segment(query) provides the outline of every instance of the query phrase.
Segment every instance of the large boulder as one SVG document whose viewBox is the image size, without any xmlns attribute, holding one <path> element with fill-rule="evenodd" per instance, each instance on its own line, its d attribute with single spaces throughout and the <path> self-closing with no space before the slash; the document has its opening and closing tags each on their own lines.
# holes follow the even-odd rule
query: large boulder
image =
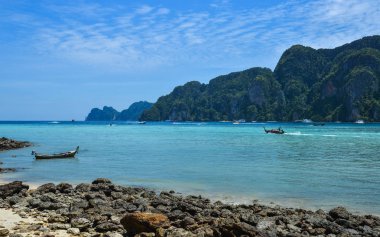
<svg viewBox="0 0 380 237">
<path fill-rule="evenodd" d="M 56 189 L 56 185 L 52 183 L 46 183 L 48 184 L 44 184 L 38 187 L 36 191 L 40 193 L 46 193 L 50 192 L 55 193 L 57 188 Z"/>
<path fill-rule="evenodd" d="M 137 212 L 135 213 L 131 213 L 126 215 L 122 218 L 120 222 L 127 231 L 128 233 L 132 235 L 137 234 L 144 232 L 155 232 L 156 230 L 157 229 L 161 227 L 165 227 L 169 226 L 169 221 L 168 217 L 162 214 L 154 213 L 141 212 Z"/>
<path fill-rule="evenodd" d="M 28 190 L 30 186 L 22 184 L 22 182 L 20 181 L 15 181 L 13 182 L 8 184 L 2 185 L 0 185 L 0 197 L 4 199 L 9 196 L 14 196 L 12 195 L 17 194 L 24 190 Z"/>
<path fill-rule="evenodd" d="M 329 211 L 329 215 L 334 219 L 339 219 L 337 218 L 344 219 L 348 220 L 350 216 L 350 213 L 343 207 L 337 207 L 335 208 L 334 208 Z"/>
</svg>

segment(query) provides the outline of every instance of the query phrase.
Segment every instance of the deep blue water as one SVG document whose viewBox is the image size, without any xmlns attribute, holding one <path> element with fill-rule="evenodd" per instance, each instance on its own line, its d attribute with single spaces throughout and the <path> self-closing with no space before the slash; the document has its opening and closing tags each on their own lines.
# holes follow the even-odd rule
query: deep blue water
<svg viewBox="0 0 380 237">
<path fill-rule="evenodd" d="M 0 153 L 0 161 L 4 162 L 4 167 L 15 167 L 20 168 L 19 172 L 0 175 L 2 181 L 21 180 L 31 183 L 62 182 L 69 182 L 73 183 L 88 182 L 98 177 L 107 177 L 120 184 L 147 186 L 159 190 L 168 190 L 172 189 L 185 193 L 201 194 L 210 197 L 235 202 L 249 202 L 257 198 L 265 203 L 270 202 L 296 207 L 329 209 L 334 206 L 343 205 L 353 211 L 380 214 L 380 124 L 340 124 L 332 123 L 322 127 L 307 124 L 285 123 L 258 123 L 234 125 L 230 123 L 150 123 L 143 125 L 124 122 L 116 123 L 112 126 L 102 122 L 62 122 L 58 123 L 44 122 L 0 122 L 0 136 L 34 142 L 34 147 Z M 30 154 L 32 150 L 44 153 L 64 151 L 74 149 L 77 145 L 81 147 L 76 159 L 52 160 L 35 160 Z M 280 126 L 288 133 L 284 135 L 264 134 L 263 127 L 272 128 Z"/>
</svg>

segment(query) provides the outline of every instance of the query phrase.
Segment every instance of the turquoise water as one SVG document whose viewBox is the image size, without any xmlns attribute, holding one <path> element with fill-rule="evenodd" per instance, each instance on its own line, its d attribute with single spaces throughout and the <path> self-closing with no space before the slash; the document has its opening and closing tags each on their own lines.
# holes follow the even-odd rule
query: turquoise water
<svg viewBox="0 0 380 237">
<path fill-rule="evenodd" d="M 380 124 L 328 124 L 322 127 L 291 123 L 284 124 L 270 123 L 265 124 L 195 123 L 150 123 L 143 125 L 128 123 L 118 123 L 110 127 L 107 123 L 65 122 L 56 123 L 42 122 L 0 122 L 0 136 L 33 142 L 35 147 L 0 153 L 0 161 L 4 162 L 4 167 L 16 167 L 20 169 L 17 173 L 0 174 L 0 179 L 8 181 L 16 179 L 34 183 L 57 182 L 69 182 L 73 183 L 88 182 L 98 177 L 107 177 L 120 184 L 147 186 L 159 190 L 174 190 L 186 193 L 200 194 L 213 198 L 234 202 L 248 202 L 257 199 L 265 203 L 270 202 L 287 206 L 300 207 L 315 209 L 320 208 L 328 209 L 334 206 L 343 205 L 354 211 L 376 214 L 380 214 Z M 63 151 L 74 149 L 78 144 L 81 149 L 76 159 L 56 160 L 35 160 L 30 154 L 32 149 L 44 153 Z M 269 128 L 281 126 L 289 133 L 283 135 L 264 134 L 262 126 Z"/>
</svg>

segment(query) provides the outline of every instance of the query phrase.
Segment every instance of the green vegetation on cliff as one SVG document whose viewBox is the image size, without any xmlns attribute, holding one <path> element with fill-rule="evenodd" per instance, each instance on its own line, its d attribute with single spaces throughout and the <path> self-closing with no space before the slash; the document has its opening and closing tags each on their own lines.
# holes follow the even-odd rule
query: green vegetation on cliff
<svg viewBox="0 0 380 237">
<path fill-rule="evenodd" d="M 168 95 L 160 97 L 153 107 L 145 111 L 141 116 L 142 120 L 210 121 L 242 119 L 263 121 L 267 120 L 290 121 L 307 118 L 317 121 L 354 121 L 358 119 L 363 119 L 367 121 L 380 121 L 380 36 L 370 36 L 333 49 L 315 49 L 298 45 L 293 46 L 284 52 L 273 72 L 266 68 L 252 68 L 244 71 L 231 73 L 211 80 L 208 85 L 193 81 L 177 87 Z"/>
<path fill-rule="evenodd" d="M 113 121 L 117 120 L 124 121 L 137 121 L 144 111 L 152 107 L 152 103 L 150 103 L 146 101 L 140 101 L 134 103 L 129 106 L 129 108 L 119 112 L 112 107 L 104 106 L 103 109 L 93 108 L 86 118 L 86 121 Z"/>
</svg>

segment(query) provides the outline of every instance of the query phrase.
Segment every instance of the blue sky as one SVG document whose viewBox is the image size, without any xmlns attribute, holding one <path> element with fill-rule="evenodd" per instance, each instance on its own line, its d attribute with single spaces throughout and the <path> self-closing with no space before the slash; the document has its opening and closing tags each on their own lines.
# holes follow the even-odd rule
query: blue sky
<svg viewBox="0 0 380 237">
<path fill-rule="evenodd" d="M 380 5 L 378 0 L 331 0 L 297 1 L 214 0 L 178 1 L 171 0 L 123 1 L 114 0 L 102 1 L 42 1 L 0 0 L 0 120 L 67 120 L 72 119 L 83 120 L 91 108 L 109 105 L 119 110 L 127 108 L 132 102 L 143 100 L 155 102 L 159 96 L 169 93 L 174 87 L 191 80 L 206 82 L 216 76 L 257 66 L 274 68 L 282 52 L 293 44 L 301 44 L 317 48 L 331 48 L 368 35 L 380 34 Z"/>
</svg>

